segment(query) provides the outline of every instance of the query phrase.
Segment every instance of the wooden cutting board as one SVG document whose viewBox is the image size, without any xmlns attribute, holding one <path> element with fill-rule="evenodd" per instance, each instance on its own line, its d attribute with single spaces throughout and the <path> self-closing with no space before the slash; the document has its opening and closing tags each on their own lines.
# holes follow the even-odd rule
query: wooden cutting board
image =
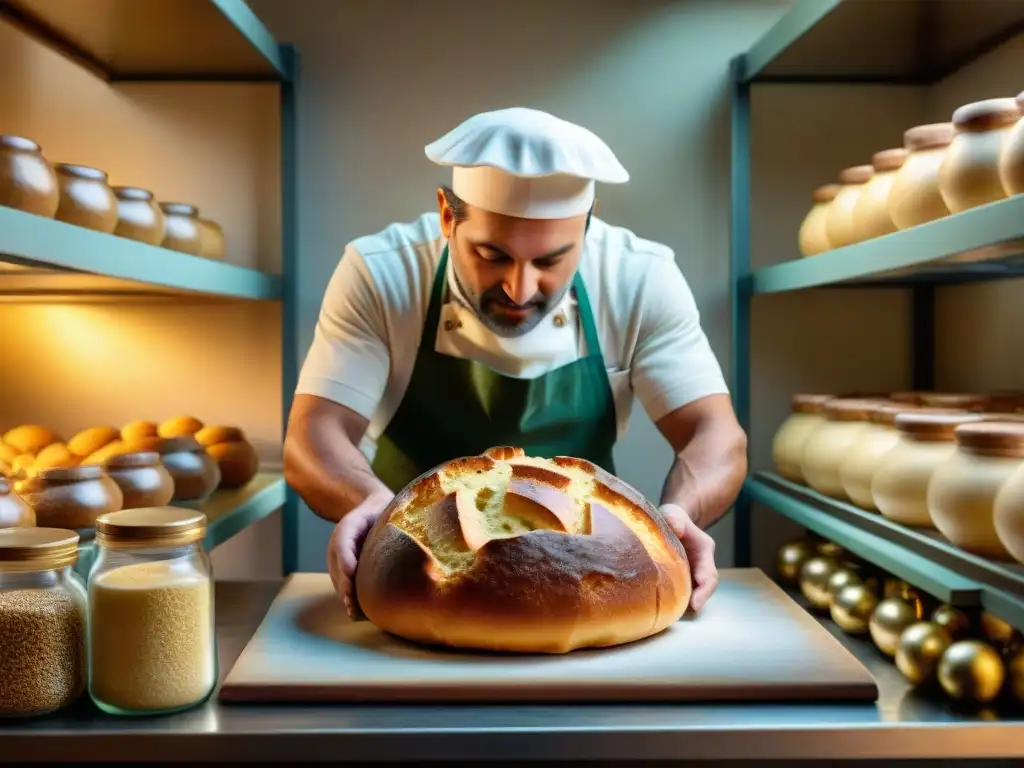
<svg viewBox="0 0 1024 768">
<path fill-rule="evenodd" d="M 336 597 L 328 574 L 295 574 L 286 581 L 263 621 L 225 679 L 218 696 L 225 702 L 444 702 L 719 701 L 876 700 L 878 691 L 873 677 L 861 663 L 759 569 L 721 570 L 718 590 L 698 616 L 688 615 L 659 635 L 632 644 L 606 649 L 583 650 L 560 656 L 466 653 L 419 646 L 385 634 L 368 621 L 350 621 Z"/>
</svg>

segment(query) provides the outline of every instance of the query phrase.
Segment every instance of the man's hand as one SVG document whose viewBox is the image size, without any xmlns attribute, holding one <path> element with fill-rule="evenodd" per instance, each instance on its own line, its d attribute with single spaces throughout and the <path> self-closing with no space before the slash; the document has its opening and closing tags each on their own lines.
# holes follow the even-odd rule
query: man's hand
<svg viewBox="0 0 1024 768">
<path fill-rule="evenodd" d="M 327 556 L 328 568 L 335 590 L 342 598 L 350 619 L 354 616 L 353 603 L 354 579 L 358 558 L 367 535 L 392 498 L 380 494 L 368 498 L 345 515 L 336 526 L 329 540 Z"/>
<path fill-rule="evenodd" d="M 715 552 L 715 543 L 712 537 L 698 527 L 678 504 L 663 504 L 659 510 L 679 538 L 687 554 L 694 588 L 691 597 L 690 606 L 695 612 L 699 611 L 715 591 L 718 581 L 718 576 L 714 558 Z"/>
</svg>

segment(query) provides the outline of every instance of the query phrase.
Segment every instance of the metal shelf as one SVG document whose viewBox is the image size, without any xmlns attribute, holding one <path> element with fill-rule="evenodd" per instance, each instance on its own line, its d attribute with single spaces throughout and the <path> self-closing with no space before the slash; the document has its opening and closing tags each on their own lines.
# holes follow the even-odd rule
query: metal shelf
<svg viewBox="0 0 1024 768">
<path fill-rule="evenodd" d="M 217 491 L 202 503 L 172 502 L 172 506 L 198 510 L 207 516 L 207 532 L 203 542 L 204 548 L 209 551 L 226 542 L 246 528 L 267 517 L 285 504 L 286 484 L 282 474 L 274 472 L 260 472 L 243 488 Z M 92 538 L 94 531 L 82 533 L 82 542 L 79 548 L 79 560 L 74 569 L 83 577 L 87 576 L 95 557 L 95 543 Z"/>
<path fill-rule="evenodd" d="M 819 0 L 800 0 L 745 54 L 743 82 L 820 83 L 881 83 L 923 85 L 938 82 L 1024 30 L 1024 4 L 1017 0 Z"/>
<path fill-rule="evenodd" d="M 770 293 L 820 287 L 867 287 L 962 283 L 1024 277 L 1024 195 L 1019 195 L 908 229 L 811 257 L 795 259 L 751 272 L 752 293 Z"/>
<path fill-rule="evenodd" d="M 0 265 L 0 295 L 27 297 L 66 296 L 154 296 L 173 297 L 192 296 L 223 299 L 276 300 L 281 298 L 281 278 L 255 270 L 148 245 L 129 239 L 99 232 L 0 206 L 0 258 L 7 266 Z"/>
<path fill-rule="evenodd" d="M 287 81 L 291 75 L 288 61 L 277 42 L 243 0 L 47 0 L 0 0 L 0 16 L 52 49 L 108 81 Z"/>
<path fill-rule="evenodd" d="M 954 546 L 935 531 L 911 528 L 892 522 L 883 516 L 825 496 L 809 488 L 786 480 L 771 472 L 758 472 L 746 481 L 743 491 L 752 499 L 845 547 L 852 552 L 950 604 L 965 607 L 982 607 L 1024 632 L 1024 567 L 1014 563 L 993 561 L 966 552 Z"/>
</svg>

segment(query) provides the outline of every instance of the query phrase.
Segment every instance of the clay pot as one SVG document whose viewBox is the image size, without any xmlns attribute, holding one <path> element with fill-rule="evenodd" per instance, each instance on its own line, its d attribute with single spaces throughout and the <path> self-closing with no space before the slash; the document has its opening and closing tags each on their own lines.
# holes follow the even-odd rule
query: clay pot
<svg viewBox="0 0 1024 768">
<path fill-rule="evenodd" d="M 246 485 L 257 473 L 259 466 L 258 457 L 253 447 L 246 439 L 242 430 L 232 427 L 210 426 L 199 430 L 195 435 L 196 440 L 204 447 L 207 453 L 217 461 L 222 477 L 219 488 L 236 488 Z"/>
<path fill-rule="evenodd" d="M 948 216 L 949 210 L 939 190 L 939 170 L 948 147 L 954 136 L 954 128 L 951 122 L 916 126 L 904 132 L 904 146 L 910 153 L 896 174 L 887 201 L 889 211 L 896 228 L 905 229 Z"/>
<path fill-rule="evenodd" d="M 200 218 L 200 246 L 199 255 L 205 258 L 219 260 L 223 258 L 225 253 L 225 241 L 223 231 L 219 224 L 209 219 Z"/>
<path fill-rule="evenodd" d="M 949 210 L 955 213 L 1003 199 L 1007 196 L 1000 178 L 999 166 L 1004 142 L 1020 117 L 1020 108 L 1012 97 L 975 102 L 958 108 L 952 116 L 956 133 L 946 153 L 939 171 L 939 189 Z"/>
<path fill-rule="evenodd" d="M 164 239 L 164 213 L 156 203 L 151 192 L 140 188 L 120 186 L 112 189 L 117 199 L 118 218 L 113 234 L 158 247 Z"/>
<path fill-rule="evenodd" d="M 123 495 L 122 509 L 129 509 L 165 506 L 170 503 L 174 495 L 175 483 L 170 473 L 163 464 L 157 452 L 147 451 L 120 454 L 112 457 L 106 461 L 106 469 L 109 476 L 119 487 Z"/>
<path fill-rule="evenodd" d="M 17 491 L 35 512 L 37 524 L 41 527 L 60 528 L 76 530 L 92 528 L 98 515 L 120 510 L 124 497 L 117 484 L 110 478 L 102 467 L 96 465 L 47 469 L 19 483 Z"/>
<path fill-rule="evenodd" d="M 188 204 L 163 202 L 159 204 L 165 218 L 165 227 L 164 236 L 161 242 L 161 247 L 193 255 L 199 255 L 202 245 L 201 227 L 197 207 Z"/>
<path fill-rule="evenodd" d="M 174 480 L 173 501 L 201 501 L 209 497 L 221 482 L 221 472 L 215 459 L 207 453 L 195 438 L 189 435 L 160 440 L 156 447 L 162 462 Z"/>
<path fill-rule="evenodd" d="M 903 147 L 881 151 L 875 154 L 872 159 L 873 175 L 861 190 L 853 210 L 853 225 L 858 237 L 862 240 L 872 239 L 897 231 L 888 207 L 888 197 L 897 173 L 908 157 L 908 151 Z"/>
<path fill-rule="evenodd" d="M 1000 178 L 1006 195 L 1010 196 L 1024 193 L 1024 120 L 1019 120 L 1006 137 L 1000 158 L 999 167 Z M 1015 98 L 1019 109 L 1024 115 L 1024 91 Z"/>
<path fill-rule="evenodd" d="M 826 252 L 832 247 L 828 239 L 826 227 L 826 218 L 828 207 L 840 189 L 838 184 L 828 184 L 814 190 L 812 197 L 812 206 L 802 223 L 798 235 L 798 247 L 802 256 L 807 257 Z"/>
<path fill-rule="evenodd" d="M 116 227 L 118 215 L 117 200 L 108 183 L 107 173 L 98 169 L 80 165 L 62 163 L 54 166 L 60 190 L 60 201 L 55 217 L 58 220 L 81 227 L 111 234 Z"/>
<path fill-rule="evenodd" d="M 844 169 L 839 176 L 840 189 L 826 211 L 826 231 L 829 242 L 834 249 L 857 242 L 862 239 L 855 227 L 853 211 L 861 192 L 874 173 L 872 165 L 862 165 Z"/>
<path fill-rule="evenodd" d="M 26 138 L 0 134 L 0 205 L 52 219 L 57 211 L 60 195 L 55 172 L 42 155 L 39 145 Z"/>
</svg>

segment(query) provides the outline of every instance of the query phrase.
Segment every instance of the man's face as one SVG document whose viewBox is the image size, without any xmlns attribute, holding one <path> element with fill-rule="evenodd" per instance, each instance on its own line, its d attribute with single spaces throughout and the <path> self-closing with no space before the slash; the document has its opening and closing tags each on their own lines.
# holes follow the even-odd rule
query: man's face
<svg viewBox="0 0 1024 768">
<path fill-rule="evenodd" d="M 469 217 L 457 223 L 440 192 L 442 231 L 451 241 L 450 255 L 460 287 L 474 310 L 488 328 L 502 336 L 519 336 L 534 328 L 561 300 L 570 286 L 581 256 L 586 226 L 586 216 L 552 220 L 524 219 L 495 214 L 468 205 Z"/>
</svg>

